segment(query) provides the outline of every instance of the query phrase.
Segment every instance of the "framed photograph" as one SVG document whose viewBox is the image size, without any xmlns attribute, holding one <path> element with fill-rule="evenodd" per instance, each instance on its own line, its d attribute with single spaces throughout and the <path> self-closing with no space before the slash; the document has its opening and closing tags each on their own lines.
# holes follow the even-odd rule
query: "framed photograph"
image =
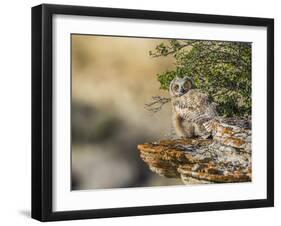
<svg viewBox="0 0 281 226">
<path fill-rule="evenodd" d="M 274 206 L 274 19 L 168 12 L 42 4 L 32 8 L 32 217 L 41 221 L 47 221 L 127 216 L 264 207 Z"/>
</svg>

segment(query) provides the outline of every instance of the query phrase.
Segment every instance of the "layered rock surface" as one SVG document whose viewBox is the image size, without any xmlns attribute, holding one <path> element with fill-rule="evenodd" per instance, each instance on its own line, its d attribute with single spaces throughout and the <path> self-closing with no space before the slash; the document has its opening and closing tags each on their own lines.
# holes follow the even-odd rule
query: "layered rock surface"
<svg viewBox="0 0 281 226">
<path fill-rule="evenodd" d="M 252 176 L 251 167 L 251 131 L 250 124 L 243 120 L 228 120 L 218 120 L 211 125 L 212 136 L 210 139 L 192 138 L 164 140 L 157 142 L 146 143 L 137 145 L 141 159 L 146 163 L 153 172 L 166 177 L 181 178 L 184 184 L 205 183 L 247 182 L 251 180 Z"/>
</svg>

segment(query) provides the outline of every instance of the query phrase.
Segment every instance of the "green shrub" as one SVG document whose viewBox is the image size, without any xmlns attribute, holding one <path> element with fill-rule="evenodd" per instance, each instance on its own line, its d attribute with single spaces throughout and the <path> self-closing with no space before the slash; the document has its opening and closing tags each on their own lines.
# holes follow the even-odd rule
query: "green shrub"
<svg viewBox="0 0 281 226">
<path fill-rule="evenodd" d="M 183 77 L 187 75 L 193 79 L 196 87 L 197 88 L 202 90 L 208 94 L 212 100 L 218 104 L 218 109 L 221 115 L 226 116 L 246 116 L 251 115 L 251 43 L 240 42 L 207 41 L 191 40 L 170 40 L 157 45 L 154 51 L 150 51 L 150 55 L 153 57 L 164 57 L 172 54 L 175 59 L 175 69 L 157 75 L 157 78 L 160 83 L 160 88 L 168 91 L 170 82 L 176 77 Z"/>
</svg>

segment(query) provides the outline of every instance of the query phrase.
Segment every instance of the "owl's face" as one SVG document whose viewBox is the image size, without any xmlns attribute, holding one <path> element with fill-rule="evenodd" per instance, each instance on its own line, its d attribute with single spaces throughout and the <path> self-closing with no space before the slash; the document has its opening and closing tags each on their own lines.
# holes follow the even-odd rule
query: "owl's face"
<svg viewBox="0 0 281 226">
<path fill-rule="evenodd" d="M 183 95 L 189 91 L 189 90 L 193 88 L 193 83 L 192 79 L 186 76 L 187 77 L 181 78 L 175 78 L 175 79 L 171 81 L 170 86 L 170 95 L 173 97 L 179 97 Z"/>
</svg>

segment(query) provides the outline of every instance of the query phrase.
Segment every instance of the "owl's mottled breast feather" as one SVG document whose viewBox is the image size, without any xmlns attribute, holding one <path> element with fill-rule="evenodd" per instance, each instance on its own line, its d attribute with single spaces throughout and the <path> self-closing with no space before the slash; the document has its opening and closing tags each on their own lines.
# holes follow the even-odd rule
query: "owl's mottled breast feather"
<svg viewBox="0 0 281 226">
<path fill-rule="evenodd" d="M 208 95 L 197 89 L 194 89 L 181 96 L 173 98 L 172 102 L 175 112 L 177 112 L 181 117 L 190 121 L 192 121 L 196 122 L 203 121 L 201 122 L 208 120 L 217 116 L 216 105 L 216 104 L 211 102 L 208 96 Z"/>
</svg>

